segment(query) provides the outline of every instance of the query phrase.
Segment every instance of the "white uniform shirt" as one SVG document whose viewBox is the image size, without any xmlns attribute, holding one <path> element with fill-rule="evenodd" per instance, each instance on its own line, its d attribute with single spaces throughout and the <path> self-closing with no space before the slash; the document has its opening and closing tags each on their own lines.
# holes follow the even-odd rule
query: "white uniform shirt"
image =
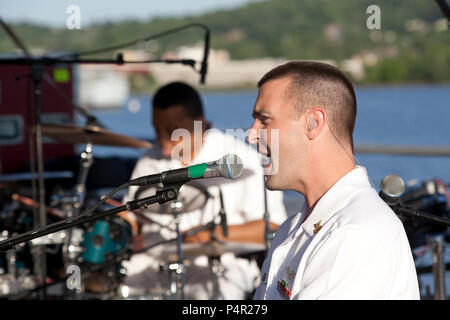
<svg viewBox="0 0 450 320">
<path fill-rule="evenodd" d="M 324 194 L 308 217 L 306 217 L 306 203 L 297 215 L 289 217 L 278 230 L 261 271 L 261 283 L 255 294 L 254 299 L 420 299 L 417 276 L 411 250 L 402 223 L 371 186 L 364 168 L 359 166 L 342 178 Z"/>
<path fill-rule="evenodd" d="M 228 180 L 221 178 L 214 178 L 195 181 L 208 186 L 208 191 L 212 196 L 203 208 L 187 213 L 181 214 L 180 225 L 181 232 L 200 225 L 204 225 L 214 219 L 220 221 L 217 216 L 220 209 L 219 186 L 222 192 L 228 225 L 236 225 L 263 219 L 264 209 L 264 198 L 263 171 L 258 153 L 246 144 L 232 136 L 223 133 L 216 129 L 210 129 L 205 136 L 205 142 L 192 164 L 214 161 L 221 158 L 227 153 L 236 154 L 243 160 L 244 172 L 240 178 L 233 180 Z M 255 262 L 240 258 L 236 258 L 233 254 L 228 253 L 221 256 L 221 262 L 225 269 L 224 277 L 219 282 L 223 299 L 244 299 L 244 294 L 252 291 L 259 278 L 259 269 Z M 154 275 L 161 261 L 160 252 L 164 250 L 165 246 L 160 246 L 151 250 L 151 254 L 141 254 L 133 255 L 130 261 L 124 261 L 128 277 L 124 282 L 131 286 L 150 287 L 154 285 L 156 275 Z M 177 160 L 166 159 L 159 155 L 153 149 L 153 154 L 139 159 L 132 174 L 132 179 L 142 176 L 182 167 L 181 163 Z M 186 274 L 186 297 L 196 299 L 209 299 L 209 294 L 205 284 L 211 279 L 208 269 L 193 272 L 188 268 Z M 284 205 L 282 191 L 267 191 L 267 199 L 271 222 L 281 225 L 287 217 Z M 165 228 L 161 228 L 156 224 L 143 225 L 143 232 L 146 236 L 146 245 L 165 239 L 175 238 L 176 233 Z M 173 216 L 154 213 L 145 214 L 154 221 L 174 229 L 174 221 Z M 138 187 L 130 187 L 128 195 L 124 197 L 123 202 L 133 200 Z M 203 256 L 195 259 L 195 265 L 201 267 L 207 267 L 207 258 Z M 157 276 L 168 278 L 164 273 Z M 180 196 L 183 191 L 183 186 L 180 190 Z"/>
</svg>

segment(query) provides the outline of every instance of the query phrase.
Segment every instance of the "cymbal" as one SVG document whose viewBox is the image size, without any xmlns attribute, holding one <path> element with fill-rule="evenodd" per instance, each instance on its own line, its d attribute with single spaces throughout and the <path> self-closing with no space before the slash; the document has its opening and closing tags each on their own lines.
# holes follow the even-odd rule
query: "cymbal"
<svg viewBox="0 0 450 320">
<path fill-rule="evenodd" d="M 78 126 L 70 124 L 42 124 L 42 135 L 46 136 L 63 143 L 84 144 L 90 143 L 96 145 L 100 145 L 137 148 L 151 148 L 152 144 L 149 142 L 141 140 L 131 137 L 111 132 L 103 128 L 96 126 Z"/>
<path fill-rule="evenodd" d="M 215 240 L 217 241 L 211 241 L 204 243 L 188 243 L 182 244 L 182 248 L 183 254 L 185 258 L 194 258 L 200 256 L 205 255 L 209 257 L 219 257 L 226 253 L 232 253 L 236 255 L 242 255 L 261 252 L 265 251 L 265 245 L 256 243 L 232 242 L 231 241 L 225 242 Z M 175 245 L 171 245 L 166 249 L 162 251 L 162 256 L 166 255 L 169 259 L 176 258 L 177 251 L 175 250 L 177 249 Z"/>
</svg>

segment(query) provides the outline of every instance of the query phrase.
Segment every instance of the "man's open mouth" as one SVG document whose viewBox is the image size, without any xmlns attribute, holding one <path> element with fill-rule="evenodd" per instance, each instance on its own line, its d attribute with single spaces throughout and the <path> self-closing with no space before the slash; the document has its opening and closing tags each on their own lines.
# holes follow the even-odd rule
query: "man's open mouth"
<svg viewBox="0 0 450 320">
<path fill-rule="evenodd" d="M 261 164 L 263 168 L 264 172 L 264 175 L 267 176 L 271 175 L 272 167 L 272 158 L 270 153 L 268 154 L 264 154 L 260 153 L 259 155 L 260 155 Z"/>
<path fill-rule="evenodd" d="M 262 143 L 261 143 L 257 145 L 257 150 L 260 157 L 261 165 L 262 166 L 264 170 L 264 174 L 266 175 L 270 174 L 271 169 L 272 165 L 272 156 L 270 151 L 266 145 Z"/>
<path fill-rule="evenodd" d="M 270 165 L 272 160 L 270 155 L 265 155 L 260 153 L 261 165 L 265 168 L 266 168 Z"/>
</svg>

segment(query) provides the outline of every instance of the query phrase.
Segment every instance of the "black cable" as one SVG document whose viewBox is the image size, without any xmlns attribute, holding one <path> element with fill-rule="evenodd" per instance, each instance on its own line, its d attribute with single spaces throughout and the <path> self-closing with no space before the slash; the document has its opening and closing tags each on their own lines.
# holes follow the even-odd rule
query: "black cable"
<svg viewBox="0 0 450 320">
<path fill-rule="evenodd" d="M 178 32 L 182 30 L 194 27 L 198 27 L 203 29 L 207 32 L 209 32 L 209 28 L 205 25 L 200 23 L 192 23 L 164 31 L 157 34 L 142 38 L 121 44 L 109 47 L 75 53 L 75 54 L 79 56 L 96 54 L 115 50 L 138 44 L 138 43 L 155 39 L 168 35 Z M 60 58 L 65 56 L 63 55 L 58 57 Z"/>
<path fill-rule="evenodd" d="M 437 3 L 443 13 L 446 17 L 449 22 L 450 22 L 450 9 L 449 5 L 448 5 L 446 0 L 436 0 Z"/>
<path fill-rule="evenodd" d="M 101 205 L 105 203 L 107 199 L 108 199 L 117 192 L 121 189 L 125 187 L 129 186 L 129 182 L 126 182 L 121 185 L 115 188 L 92 207 L 91 208 L 84 211 L 79 214 L 79 217 L 82 216 L 86 215 L 98 208 Z"/>
</svg>

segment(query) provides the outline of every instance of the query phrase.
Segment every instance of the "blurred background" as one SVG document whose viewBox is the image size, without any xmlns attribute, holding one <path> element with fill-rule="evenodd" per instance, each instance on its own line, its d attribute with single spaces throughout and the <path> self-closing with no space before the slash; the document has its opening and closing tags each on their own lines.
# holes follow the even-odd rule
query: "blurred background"
<svg viewBox="0 0 450 320">
<path fill-rule="evenodd" d="M 145 61 L 155 59 L 191 59 L 196 61 L 194 69 L 187 65 L 155 63 L 59 65 L 47 70 L 55 82 L 76 105 L 93 116 L 110 131 L 146 141 L 154 141 L 150 108 L 152 95 L 159 86 L 172 81 L 185 81 L 196 87 L 202 94 L 207 118 L 219 129 L 249 128 L 252 122 L 251 113 L 257 94 L 256 83 L 264 73 L 278 65 L 291 60 L 312 60 L 330 63 L 345 72 L 355 84 L 358 108 L 354 139 L 358 162 L 366 168 L 377 190 L 382 177 L 396 173 L 407 183 L 407 191 L 423 190 L 429 183 L 441 186 L 414 202 L 414 206 L 448 218 L 450 194 L 447 189 L 450 179 L 450 47 L 449 23 L 438 1 L 408 0 L 385 1 L 369 0 L 354 1 L 310 0 L 190 0 L 147 1 L 141 0 L 115 1 L 62 1 L 2 0 L 0 4 L 0 17 L 14 31 L 31 55 L 38 56 L 82 53 L 142 39 L 131 45 L 103 52 L 83 54 L 83 58 L 112 59 L 121 53 L 125 61 Z M 27 70 L 2 65 L 0 71 L 2 97 L 11 92 L 15 99 L 1 101 L 0 155 L 2 159 L 2 175 L 28 172 L 30 168 L 27 140 L 26 123 L 10 114 L 31 103 L 28 82 L 20 78 Z M 126 180 L 129 176 L 136 160 L 145 150 L 133 148 L 93 145 L 95 160 L 87 178 L 87 190 L 96 196 Z M 45 166 L 54 170 L 67 170 L 78 175 L 79 155 L 85 148 L 84 144 L 57 145 L 54 141 L 44 140 Z M 43 89 L 43 105 L 53 97 L 59 96 L 53 111 L 43 122 L 75 123 L 80 126 L 86 125 L 86 113 L 57 109 L 68 102 L 55 92 L 55 87 L 46 84 Z M 447 230 L 411 222 L 410 240 L 419 250 L 417 256 L 418 265 L 429 266 L 430 249 L 425 251 L 429 235 L 444 234 Z M 145 38 L 191 23 L 201 23 L 209 28 L 211 36 L 206 81 L 201 85 L 199 72 L 204 54 L 204 30 L 191 28 L 157 39 Z M 24 53 L 4 30 L 0 30 L 0 58 L 21 57 Z M 432 297 L 434 290 L 432 273 L 428 268 L 421 279 L 423 297 Z M 285 201 L 289 214 L 295 214 L 303 198 L 292 192 L 285 192 Z M 68 179 L 61 186 L 66 187 L 75 181 Z M 450 280 L 447 276 L 446 287 L 449 296 Z M 17 149 L 22 144 L 22 153 L 15 153 Z M 24 120 L 30 115 L 23 111 Z M 56 161 L 64 155 L 64 162 Z"/>
</svg>

